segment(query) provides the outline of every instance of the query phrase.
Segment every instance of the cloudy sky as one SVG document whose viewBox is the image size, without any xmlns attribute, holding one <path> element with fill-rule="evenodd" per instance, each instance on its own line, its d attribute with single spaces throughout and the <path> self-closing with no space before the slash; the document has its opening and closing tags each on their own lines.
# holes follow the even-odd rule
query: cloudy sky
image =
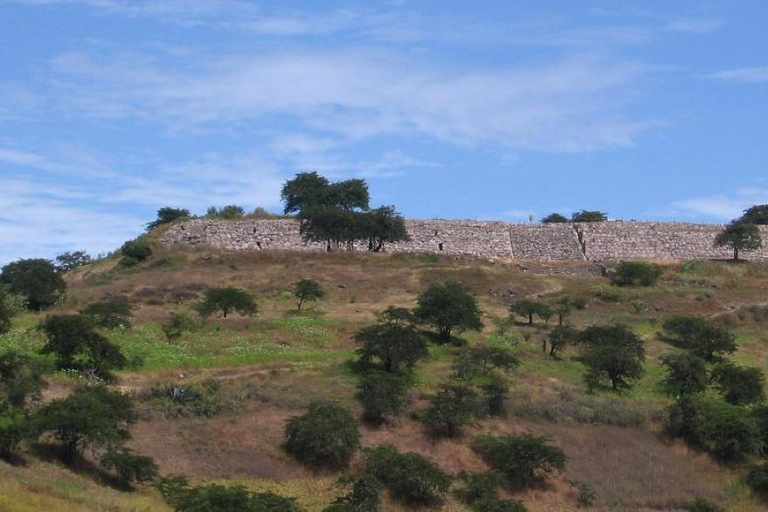
<svg viewBox="0 0 768 512">
<path fill-rule="evenodd" d="M 278 212 L 280 183 L 297 172 L 313 169 L 334 179 L 366 177 L 376 204 L 395 204 L 406 216 L 518 220 L 585 208 L 607 211 L 612 218 L 718 222 L 730 219 L 751 204 L 768 202 L 768 3 L 763 0 L 620 1 L 524 0 L 517 1 L 409 0 L 375 2 L 202 0 L 0 0 L 0 263 L 20 257 L 51 257 L 64 250 L 106 251 L 141 232 L 159 206 L 170 205 L 202 213 L 210 205 L 240 204 L 249 210 L 259 205 Z"/>
</svg>

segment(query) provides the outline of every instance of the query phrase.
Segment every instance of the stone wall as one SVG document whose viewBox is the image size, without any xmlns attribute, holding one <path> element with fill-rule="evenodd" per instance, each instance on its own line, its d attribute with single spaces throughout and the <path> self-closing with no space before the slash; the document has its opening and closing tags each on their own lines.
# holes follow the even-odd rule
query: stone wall
<svg viewBox="0 0 768 512">
<path fill-rule="evenodd" d="M 406 225 L 411 241 L 384 246 L 387 252 L 433 253 L 494 259 L 513 259 L 547 261 L 604 261 L 628 259 L 681 260 L 723 258 L 731 257 L 728 249 L 715 249 L 712 242 L 724 226 L 697 224 L 611 221 L 600 223 L 566 224 L 513 224 L 497 222 L 434 220 L 407 220 Z M 227 250 L 255 251 L 260 250 L 320 251 L 325 249 L 324 244 L 303 242 L 300 236 L 298 222 L 290 219 L 268 220 L 215 221 L 197 219 L 173 225 L 163 236 L 162 243 L 171 246 L 177 245 L 211 247 Z M 768 247 L 760 250 L 743 254 L 744 258 L 768 260 Z M 768 227 L 761 227 L 763 236 L 768 245 Z M 356 250 L 366 250 L 361 244 Z"/>
</svg>

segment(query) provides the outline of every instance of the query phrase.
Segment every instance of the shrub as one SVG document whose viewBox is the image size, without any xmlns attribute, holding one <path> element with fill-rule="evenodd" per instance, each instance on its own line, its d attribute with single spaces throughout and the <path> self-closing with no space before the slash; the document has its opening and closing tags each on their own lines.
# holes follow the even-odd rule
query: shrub
<svg viewBox="0 0 768 512">
<path fill-rule="evenodd" d="M 411 369 L 420 360 L 428 356 L 427 342 L 416 329 L 411 326 L 390 323 L 371 326 L 362 329 L 355 334 L 355 339 L 361 346 L 357 351 L 362 361 L 367 363 L 378 362 L 384 370 L 391 373 L 403 368 Z"/>
<path fill-rule="evenodd" d="M 408 407 L 408 400 L 406 395 L 407 387 L 407 380 L 399 375 L 378 371 L 373 371 L 364 375 L 359 383 L 357 397 L 363 405 L 363 418 L 370 423 L 379 423 L 383 421 L 385 416 L 398 416 Z"/>
<path fill-rule="evenodd" d="M 152 481 L 157 477 L 158 471 L 158 467 L 152 458 L 135 454 L 130 448 L 110 448 L 99 462 L 100 466 L 107 471 L 114 471 L 119 481 L 125 485 L 128 485 L 133 482 L 144 483 Z"/>
<path fill-rule="evenodd" d="M 593 505 L 597 497 L 595 490 L 588 484 L 577 480 L 570 480 L 569 483 L 578 493 L 578 502 L 580 506 L 585 507 L 589 507 Z"/>
<path fill-rule="evenodd" d="M 325 508 L 323 512 L 376 512 L 381 511 L 380 482 L 370 475 L 366 474 L 353 482 L 353 486 L 350 492 L 336 499 L 330 506 Z"/>
<path fill-rule="evenodd" d="M 692 444 L 700 447 L 722 460 L 739 460 L 749 455 L 758 453 L 763 447 L 762 432 L 756 418 L 748 413 L 741 407 L 701 396 L 683 397 L 677 403 L 670 407 L 664 430 L 673 437 L 682 437 Z"/>
<path fill-rule="evenodd" d="M 435 463 L 420 455 L 413 453 L 399 453 L 396 448 L 387 445 L 365 450 L 365 472 L 380 481 L 389 492 L 392 499 L 408 506 L 434 506 L 441 503 L 449 489 L 451 480 Z"/>
<path fill-rule="evenodd" d="M 172 384 L 151 387 L 146 393 L 144 397 L 148 401 L 161 407 L 163 416 L 169 418 L 196 416 L 212 417 L 220 413 L 223 408 L 223 400 L 221 394 L 221 385 L 219 381 L 210 378 L 198 383 L 186 383 L 182 385 Z"/>
<path fill-rule="evenodd" d="M 760 499 L 768 501 L 768 462 L 764 462 L 760 465 L 757 465 L 752 467 L 746 477 L 747 484 L 755 495 L 757 495 Z"/>
<path fill-rule="evenodd" d="M 710 319 L 688 316 L 677 316 L 670 319 L 663 324 L 663 332 L 660 337 L 664 341 L 676 347 L 685 349 L 709 362 L 720 360 L 724 354 L 736 352 L 736 337 L 727 329 L 717 326 Z"/>
<path fill-rule="evenodd" d="M 496 497 L 499 489 L 505 486 L 505 478 L 503 474 L 497 471 L 487 471 L 485 472 L 463 472 L 459 474 L 458 480 L 464 485 L 456 491 L 457 497 L 464 503 L 470 506 L 479 501 L 487 497 Z"/>
<path fill-rule="evenodd" d="M 91 304 L 80 311 L 81 315 L 85 316 L 91 319 L 95 325 L 109 329 L 124 328 L 129 328 L 131 324 L 132 312 L 132 307 L 124 297 L 110 297 Z"/>
<path fill-rule="evenodd" d="M 286 450 L 301 462 L 311 466 L 337 468 L 346 467 L 353 454 L 360 446 L 360 434 L 357 426 L 350 412 L 344 408 L 325 402 L 317 402 L 310 405 L 309 410 L 303 415 L 290 418 L 287 422 L 285 428 L 286 441 L 285 446 Z"/>
<path fill-rule="evenodd" d="M 119 348 L 93 329 L 92 324 L 88 318 L 78 315 L 51 315 L 41 322 L 38 328 L 45 333 L 47 340 L 40 352 L 44 354 L 53 354 L 56 358 L 57 369 L 74 369 L 89 375 L 93 375 L 103 378 L 111 378 L 111 370 L 125 368 L 127 361 Z"/>
<path fill-rule="evenodd" d="M 45 383 L 43 377 L 43 368 L 28 356 L 13 352 L 6 352 L 0 356 L 0 408 L 4 404 L 17 409 L 24 409 L 28 404 L 41 398 L 41 391 Z"/>
<path fill-rule="evenodd" d="M 286 498 L 270 492 L 256 493 L 251 493 L 243 485 L 226 486 L 211 484 L 189 488 L 186 479 L 177 477 L 173 479 L 164 479 L 158 486 L 162 495 L 174 508 L 176 512 L 212 512 L 216 511 L 247 512 L 301 512 L 302 510 L 295 502 L 295 498 Z"/>
<path fill-rule="evenodd" d="M 489 465 L 493 469 L 504 475 L 507 487 L 511 489 L 522 489 L 545 481 L 548 475 L 565 467 L 566 456 L 559 448 L 549 445 L 548 438 L 526 434 L 516 436 L 507 435 L 503 436 L 481 435 L 473 439 L 472 447 Z"/>
<path fill-rule="evenodd" d="M 469 386 L 458 384 L 444 384 L 430 400 L 430 406 L 422 414 L 422 419 L 431 429 L 436 434 L 443 434 L 452 437 L 460 433 L 461 429 L 474 423 L 475 418 L 484 410 L 477 392 Z"/>
<path fill-rule="evenodd" d="M 666 372 L 663 382 L 665 391 L 671 396 L 679 396 L 697 393 L 704 391 L 708 384 L 708 373 L 705 361 L 699 357 L 689 353 L 685 352 L 662 356 L 662 364 Z"/>
<path fill-rule="evenodd" d="M 121 264 L 124 266 L 132 266 L 147 259 L 153 252 L 152 246 L 149 241 L 141 237 L 137 238 L 137 239 L 125 242 L 121 248 L 120 251 L 122 255 Z"/>
<path fill-rule="evenodd" d="M 33 438 L 34 427 L 25 413 L 21 409 L 12 407 L 7 404 L 0 403 L 0 458 L 9 459 L 15 455 L 18 446 L 22 441 Z"/>
<path fill-rule="evenodd" d="M 319 283 L 313 280 L 307 279 L 302 279 L 294 284 L 293 292 L 293 296 L 298 299 L 297 310 L 300 310 L 302 305 L 306 301 L 315 301 L 324 297 L 325 296 L 325 292 Z"/>
<path fill-rule="evenodd" d="M 686 506 L 685 509 L 686 512 L 725 512 L 725 509 L 707 500 L 702 498 L 698 498 Z"/>
<path fill-rule="evenodd" d="M 551 223 L 567 223 L 568 219 L 564 215 L 557 213 L 553 213 L 541 219 L 541 222 L 546 224 Z"/>
<path fill-rule="evenodd" d="M 210 288 L 204 292 L 204 299 L 197 309 L 201 316 L 205 318 L 216 312 L 220 312 L 225 319 L 230 312 L 236 312 L 243 316 L 254 316 L 257 312 L 257 306 L 253 296 L 244 290 L 233 287 L 226 287 L 224 288 Z"/>
<path fill-rule="evenodd" d="M 182 336 L 183 333 L 192 331 L 197 328 L 198 324 L 196 320 L 190 316 L 184 313 L 170 312 L 168 321 L 161 326 L 162 330 L 169 342 L 173 342 Z"/>
<path fill-rule="evenodd" d="M 36 415 L 35 423 L 40 432 L 47 432 L 62 443 L 64 462 L 71 463 L 77 453 L 81 452 L 86 446 L 100 447 L 118 444 L 130 437 L 127 427 L 138 419 L 130 398 L 117 392 L 110 391 L 105 386 L 96 386 L 77 391 L 67 397 L 50 402 L 40 409 Z"/>
<path fill-rule="evenodd" d="M 502 500 L 494 496 L 487 496 L 475 502 L 472 506 L 472 510 L 476 512 L 526 512 L 526 509 L 522 502 L 515 500 Z"/>
<path fill-rule="evenodd" d="M 485 412 L 491 416 L 503 416 L 506 412 L 506 400 L 509 394 L 509 386 L 502 378 L 494 376 L 491 380 L 481 386 L 485 400 Z"/>
<path fill-rule="evenodd" d="M 764 395 L 765 378 L 763 372 L 757 368 L 742 367 L 732 363 L 722 363 L 715 366 L 712 372 L 712 380 L 725 401 L 732 404 L 739 405 L 744 405 L 753 403 L 763 401 Z"/>
<path fill-rule="evenodd" d="M 43 259 L 22 259 L 4 266 L 0 272 L 0 283 L 6 286 L 8 292 L 26 297 L 28 310 L 39 311 L 54 305 L 64 296 L 66 289 L 66 283 L 56 271 L 55 267 L 50 261 Z"/>
<path fill-rule="evenodd" d="M 480 317 L 480 311 L 476 299 L 465 290 L 462 286 L 455 282 L 448 282 L 441 284 L 434 284 L 420 294 L 417 300 L 418 305 L 414 313 L 417 318 L 424 323 L 434 326 L 438 331 L 440 338 L 446 342 L 450 341 L 451 334 L 455 331 L 460 332 L 467 330 L 478 331 L 482 329 L 482 323 Z"/>
<path fill-rule="evenodd" d="M 616 267 L 611 277 L 612 284 L 619 286 L 651 286 L 655 285 L 658 279 L 663 273 L 663 269 L 658 265 L 637 261 L 622 261 Z"/>
</svg>

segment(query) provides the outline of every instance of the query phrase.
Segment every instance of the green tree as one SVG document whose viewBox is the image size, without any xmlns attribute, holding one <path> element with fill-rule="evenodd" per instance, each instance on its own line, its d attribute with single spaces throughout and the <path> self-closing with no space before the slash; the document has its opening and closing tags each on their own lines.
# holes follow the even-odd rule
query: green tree
<svg viewBox="0 0 768 512">
<path fill-rule="evenodd" d="M 603 379 L 609 379 L 613 390 L 623 389 L 631 387 L 632 381 L 640 378 L 643 374 L 644 349 L 642 340 L 627 327 L 620 325 L 611 326 L 591 326 L 582 331 L 581 340 L 587 347 L 582 359 L 588 370 L 585 379 L 590 390 L 594 389 Z"/>
<path fill-rule="evenodd" d="M 243 316 L 253 316 L 257 313 L 258 309 L 255 301 L 253 295 L 244 290 L 233 287 L 226 287 L 222 288 L 210 288 L 205 291 L 203 300 L 198 307 L 198 311 L 203 318 L 207 317 L 216 312 L 220 312 L 224 319 L 231 313 L 236 312 Z"/>
<path fill-rule="evenodd" d="M 511 304 L 510 309 L 511 313 L 527 318 L 529 325 L 533 325 L 533 319 L 534 315 L 540 315 L 546 305 L 538 301 L 527 299 L 520 299 Z"/>
<path fill-rule="evenodd" d="M 217 208 L 213 206 L 208 209 L 206 213 L 206 218 L 212 219 L 229 220 L 240 219 L 245 216 L 245 210 L 241 207 L 237 205 L 228 205 L 221 208 Z"/>
<path fill-rule="evenodd" d="M 377 315 L 380 322 L 384 324 L 402 324 L 413 325 L 416 320 L 412 311 L 406 308 L 393 306 L 389 306 L 383 311 Z"/>
<path fill-rule="evenodd" d="M 708 362 L 714 362 L 722 359 L 724 355 L 735 352 L 737 347 L 735 335 L 727 329 L 717 325 L 709 319 L 691 316 L 677 316 L 669 319 L 663 324 L 660 339 L 674 346 L 687 350 Z"/>
<path fill-rule="evenodd" d="M 765 376 L 761 370 L 757 368 L 744 367 L 728 362 L 724 362 L 715 366 L 712 372 L 712 380 L 716 388 L 720 393 L 726 402 L 736 405 L 745 405 L 764 401 L 764 396 Z"/>
<path fill-rule="evenodd" d="M 549 438 L 528 434 L 515 436 L 507 435 L 500 436 L 486 435 L 477 436 L 473 439 L 472 447 L 492 469 L 504 475 L 507 487 L 514 490 L 526 488 L 544 482 L 549 475 L 564 468 L 567 459 L 562 450 L 549 444 Z"/>
<path fill-rule="evenodd" d="M 389 206 L 383 206 L 364 213 L 362 220 L 362 232 L 368 240 L 368 250 L 374 252 L 379 252 L 389 243 L 393 243 L 411 240 L 407 231 L 404 218 L 396 211 L 394 206 Z"/>
<path fill-rule="evenodd" d="M 114 471 L 119 481 L 124 485 L 129 486 L 132 482 L 143 483 L 150 482 L 157 478 L 158 472 L 158 467 L 152 458 L 135 454 L 131 449 L 123 447 L 110 447 L 105 454 L 99 461 L 99 465 L 106 471 Z"/>
<path fill-rule="evenodd" d="M 400 416 L 408 406 L 408 400 L 407 395 L 408 383 L 406 379 L 400 375 L 379 371 L 372 371 L 363 375 L 360 380 L 356 397 L 360 400 L 363 406 L 363 417 L 368 423 L 379 424 L 387 417 Z"/>
<path fill-rule="evenodd" d="M 491 416 L 504 416 L 506 412 L 506 400 L 509 394 L 509 386 L 505 380 L 499 376 L 493 375 L 488 381 L 480 386 L 483 393 L 485 401 L 485 412 Z"/>
<path fill-rule="evenodd" d="M 315 172 L 299 173 L 291 180 L 286 181 L 281 190 L 281 198 L 284 204 L 284 214 L 297 213 L 308 207 L 315 206 L 322 206 L 325 200 L 324 198 L 330 184 L 329 180 Z"/>
<path fill-rule="evenodd" d="M 190 217 L 190 212 L 186 209 L 179 209 L 165 206 L 161 208 L 157 211 L 157 215 L 156 220 L 147 224 L 147 231 L 151 231 L 162 225 L 171 223 L 180 219 L 185 219 Z"/>
<path fill-rule="evenodd" d="M 436 394 L 431 397 L 429 406 L 422 414 L 422 420 L 436 434 L 444 434 L 450 437 L 454 437 L 460 433 L 462 428 L 471 425 L 483 410 L 482 402 L 477 392 L 472 388 L 463 384 L 450 383 L 441 385 Z"/>
<path fill-rule="evenodd" d="M 551 223 L 566 223 L 569 221 L 565 216 L 558 213 L 553 213 L 543 218 L 542 218 L 541 222 L 546 224 Z"/>
<path fill-rule="evenodd" d="M 123 266 L 128 267 L 133 266 L 147 259 L 154 252 L 151 244 L 145 237 L 139 237 L 139 238 L 125 242 L 121 247 L 120 251 L 122 255 L 120 262 Z"/>
<path fill-rule="evenodd" d="M 449 342 L 453 332 L 461 332 L 467 330 L 479 331 L 482 329 L 481 314 L 476 299 L 465 290 L 462 286 L 455 282 L 451 281 L 441 284 L 434 284 L 420 294 L 417 300 L 418 305 L 414 313 L 421 322 L 429 324 L 437 328 L 440 338 L 445 342 Z"/>
<path fill-rule="evenodd" d="M 99 301 L 90 304 L 80 311 L 80 314 L 91 319 L 95 325 L 108 329 L 127 328 L 131 327 L 132 307 L 125 297 L 108 297 Z"/>
<path fill-rule="evenodd" d="M 319 283 L 310 279 L 303 279 L 295 282 L 293 289 L 293 296 L 298 299 L 297 310 L 301 310 L 302 304 L 306 301 L 315 301 L 321 299 L 325 296 L 325 292 Z"/>
<path fill-rule="evenodd" d="M 23 410 L 28 403 L 40 400 L 41 396 L 41 391 L 44 386 L 43 369 L 41 365 L 34 361 L 28 356 L 15 352 L 6 352 L 0 356 L 0 405 L 5 404 L 11 407 Z"/>
<path fill-rule="evenodd" d="M 733 259 L 738 261 L 740 252 L 752 251 L 762 247 L 762 240 L 760 230 L 756 225 L 737 221 L 734 221 L 727 225 L 721 233 L 717 235 L 714 243 L 715 247 L 729 247 L 733 252 Z"/>
<path fill-rule="evenodd" d="M 743 215 L 736 221 L 742 223 L 758 225 L 768 225 L 768 205 L 764 204 L 765 205 L 755 205 L 744 211 Z"/>
<path fill-rule="evenodd" d="M 368 474 L 364 474 L 352 483 L 352 488 L 350 492 L 336 499 L 330 506 L 325 508 L 323 512 L 377 512 L 381 510 L 381 502 L 380 491 L 381 483 L 374 477 Z"/>
<path fill-rule="evenodd" d="M 599 211 L 582 210 L 579 212 L 572 213 L 571 222 L 580 222 L 584 223 L 591 222 L 600 222 L 607 221 L 607 214 Z"/>
<path fill-rule="evenodd" d="M 706 363 L 703 359 L 693 354 L 686 352 L 681 353 L 675 353 L 662 356 L 662 364 L 666 372 L 663 382 L 664 390 L 671 396 L 681 396 L 698 393 L 704 391 L 708 384 L 709 378 Z"/>
<path fill-rule="evenodd" d="M 568 345 L 577 343 L 580 339 L 580 334 L 578 330 L 569 326 L 560 325 L 553 328 L 548 335 L 547 340 L 549 343 L 550 348 L 549 353 L 552 357 L 557 357 L 558 353 Z M 546 351 L 546 340 L 544 343 L 544 348 Z"/>
<path fill-rule="evenodd" d="M 285 424 L 285 449 L 299 461 L 311 466 L 335 468 L 342 468 L 347 466 L 351 457 L 360 448 L 360 433 L 352 415 L 347 409 L 327 402 L 315 402 L 309 406 L 308 410 L 305 414 L 290 418 Z"/>
<path fill-rule="evenodd" d="M 128 426 L 136 422 L 137 416 L 131 398 L 120 393 L 111 391 L 103 386 L 95 386 L 76 391 L 67 397 L 50 402 L 40 409 L 36 416 L 36 423 L 40 432 L 48 433 L 62 444 L 64 462 L 71 463 L 76 455 L 86 447 L 107 447 L 122 443 L 130 437 Z"/>
<path fill-rule="evenodd" d="M 476 375 L 487 376 L 496 369 L 509 370 L 516 368 L 519 364 L 519 360 L 514 356 L 510 350 L 502 347 L 490 345 L 476 345 L 478 346 L 464 347 L 452 364 L 453 372 L 454 376 L 461 379 L 468 379 Z"/>
<path fill-rule="evenodd" d="M 297 505 L 295 499 L 285 497 L 269 492 L 251 493 L 242 485 L 225 486 L 217 484 L 209 484 L 190 488 L 185 478 L 176 478 L 162 480 L 158 486 L 163 496 L 174 508 L 175 512 L 217 512 L 221 511 L 234 512 L 302 512 L 302 508 Z"/>
<path fill-rule="evenodd" d="M 391 373 L 396 372 L 402 367 L 410 369 L 421 359 L 425 358 L 428 354 L 427 342 L 414 327 L 398 324 L 380 324 L 363 328 L 355 334 L 355 341 L 361 345 L 357 351 L 362 361 L 367 363 L 379 362 L 384 370 Z"/>
<path fill-rule="evenodd" d="M 611 278 L 612 283 L 617 286 L 651 286 L 655 285 L 659 277 L 663 274 L 663 270 L 661 266 L 649 263 L 637 261 L 621 261 L 615 268 Z"/>
<path fill-rule="evenodd" d="M 51 315 L 41 322 L 38 327 L 46 336 L 46 342 L 40 352 L 44 354 L 53 354 L 56 358 L 56 364 L 58 369 L 75 369 L 86 374 L 90 374 L 109 379 L 112 370 L 124 368 L 128 362 L 118 347 L 110 342 L 94 329 L 92 322 L 87 318 L 80 315 Z"/>
<path fill-rule="evenodd" d="M 365 450 L 364 457 L 365 473 L 374 477 L 388 490 L 392 499 L 409 507 L 428 506 L 436 506 L 442 503 L 450 487 L 451 478 L 442 471 L 436 463 L 416 453 L 401 453 L 393 446 L 385 445 Z"/>
<path fill-rule="evenodd" d="M 92 262 L 92 258 L 83 250 L 79 251 L 68 251 L 58 255 L 56 258 L 57 263 L 56 268 L 59 272 L 66 272 L 88 264 Z"/>
<path fill-rule="evenodd" d="M 300 221 L 300 234 L 305 241 L 314 242 L 325 242 L 327 251 L 353 248 L 355 242 L 365 238 L 363 222 L 360 212 L 329 206 L 313 206 L 301 211 L 298 217 Z"/>
<path fill-rule="evenodd" d="M 0 272 L 0 284 L 6 285 L 9 292 L 26 297 L 28 308 L 34 311 L 40 311 L 56 304 L 64 295 L 66 291 L 66 283 L 56 271 L 55 267 L 50 261 L 43 259 L 22 259 L 4 266 Z"/>
</svg>

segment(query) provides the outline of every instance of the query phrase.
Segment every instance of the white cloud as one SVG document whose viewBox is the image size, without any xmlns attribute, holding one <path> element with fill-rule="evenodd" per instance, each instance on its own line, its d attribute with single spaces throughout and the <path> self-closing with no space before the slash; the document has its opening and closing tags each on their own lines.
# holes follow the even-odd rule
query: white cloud
<svg viewBox="0 0 768 512">
<path fill-rule="evenodd" d="M 700 217 L 707 217 L 714 220 L 727 221 L 738 217 L 748 208 L 757 204 L 768 204 L 768 189 L 747 187 L 738 189 L 734 193 L 691 198 L 672 202 L 672 211 L 686 215 Z"/>
<path fill-rule="evenodd" d="M 768 66 L 764 67 L 749 67 L 726 70 L 708 75 L 709 78 L 725 82 L 738 83 L 742 84 L 761 83 L 768 82 Z"/>
<path fill-rule="evenodd" d="M 705 34 L 713 32 L 723 27 L 725 23 L 721 20 L 715 19 L 693 18 L 679 18 L 666 25 L 665 29 L 670 32 L 693 34 Z"/>
</svg>

